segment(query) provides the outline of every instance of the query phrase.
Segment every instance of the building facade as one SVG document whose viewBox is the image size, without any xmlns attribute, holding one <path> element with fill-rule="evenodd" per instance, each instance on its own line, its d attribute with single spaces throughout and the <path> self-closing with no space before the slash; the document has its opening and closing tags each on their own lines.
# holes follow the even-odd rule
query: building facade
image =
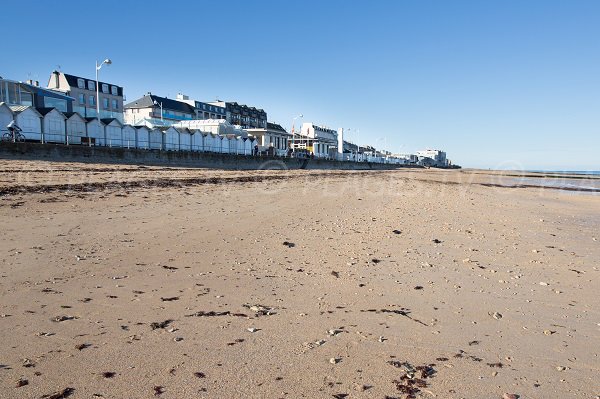
<svg viewBox="0 0 600 399">
<path fill-rule="evenodd" d="M 8 105 L 16 105 L 29 106 L 37 108 L 55 108 L 63 113 L 72 111 L 74 99 L 70 96 L 40 87 L 38 82 L 30 81 L 26 83 L 0 78 L 0 102 L 4 102 Z"/>
<path fill-rule="evenodd" d="M 213 102 L 208 102 L 207 104 L 224 108 L 226 112 L 226 120 L 233 125 L 240 125 L 243 129 L 262 128 L 267 129 L 267 113 L 262 109 L 247 106 L 236 102 L 215 101 Z"/>
<path fill-rule="evenodd" d="M 47 87 L 49 89 L 66 94 L 74 99 L 73 107 L 72 111 L 80 113 L 84 117 L 97 117 L 97 103 L 96 81 L 94 80 L 63 73 L 59 71 L 53 71 L 50 77 Z M 103 82 L 99 82 L 98 86 L 100 102 L 100 118 L 115 118 L 122 122 L 124 121 L 123 110 L 124 95 L 122 87 L 111 83 Z"/>
<path fill-rule="evenodd" d="M 277 155 L 284 156 L 288 148 L 288 142 L 292 135 L 285 130 L 281 125 L 273 123 L 267 122 L 267 128 L 253 128 L 247 129 L 249 135 L 255 139 L 255 144 L 259 146 L 259 150 L 262 151 L 267 150 L 272 147 Z"/>
<path fill-rule="evenodd" d="M 153 125 L 169 126 L 175 123 L 185 120 L 191 120 L 196 118 L 196 111 L 194 106 L 185 102 L 158 96 L 149 92 L 141 98 L 124 105 L 125 113 L 125 122 L 132 125 L 144 124 L 144 122 L 148 122 Z"/>
<path fill-rule="evenodd" d="M 448 165 L 446 157 L 446 153 L 444 151 L 438 150 L 427 149 L 422 151 L 417 151 L 416 154 L 419 158 L 419 162 L 422 162 L 430 166 L 446 167 Z M 426 158 L 430 159 L 434 162 L 427 161 Z"/>
<path fill-rule="evenodd" d="M 186 94 L 179 93 L 176 98 L 176 100 L 186 103 L 194 107 L 196 115 L 196 119 L 206 120 L 209 119 L 227 119 L 225 107 L 208 103 L 198 101 L 191 99 Z"/>
</svg>

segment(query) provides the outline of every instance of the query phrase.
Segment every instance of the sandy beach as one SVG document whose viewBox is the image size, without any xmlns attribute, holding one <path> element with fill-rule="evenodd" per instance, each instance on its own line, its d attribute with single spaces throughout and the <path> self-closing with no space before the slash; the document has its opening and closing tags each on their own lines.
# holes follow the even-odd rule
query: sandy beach
<svg viewBox="0 0 600 399">
<path fill-rule="evenodd" d="M 0 398 L 455 398 L 597 398 L 600 393 L 600 195 L 517 183 L 495 172 L 459 170 L 333 171 L 234 171 L 0 160 Z"/>
</svg>

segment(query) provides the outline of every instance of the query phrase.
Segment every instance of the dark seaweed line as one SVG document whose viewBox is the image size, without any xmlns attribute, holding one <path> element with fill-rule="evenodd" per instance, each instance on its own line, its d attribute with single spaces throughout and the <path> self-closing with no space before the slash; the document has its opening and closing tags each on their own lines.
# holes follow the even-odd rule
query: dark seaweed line
<svg viewBox="0 0 600 399">
<path fill-rule="evenodd" d="M 518 184 L 519 185 L 507 185 L 488 183 L 476 183 L 478 184 L 487 187 L 513 188 L 535 188 L 551 190 L 559 190 L 581 192 L 600 192 L 600 189 L 591 188 L 563 187 L 558 186 L 558 187 L 547 186 Z"/>
<path fill-rule="evenodd" d="M 126 189 L 162 187 L 160 188 L 176 187 L 181 188 L 187 186 L 207 184 L 220 184 L 254 182 L 260 182 L 268 180 L 284 180 L 293 176 L 289 174 L 282 175 L 263 175 L 227 177 L 185 178 L 179 179 L 159 178 L 127 181 L 121 182 L 96 182 L 73 184 L 39 185 L 31 186 L 17 186 L 0 188 L 0 197 L 9 195 L 24 194 L 62 192 L 72 191 L 73 192 L 92 192 L 99 191 L 103 189 Z M 350 176 L 349 174 L 336 172 L 330 173 L 313 173 L 309 176 L 328 177 Z M 372 174 L 381 173 L 381 171 L 366 171 L 361 174 Z"/>
</svg>

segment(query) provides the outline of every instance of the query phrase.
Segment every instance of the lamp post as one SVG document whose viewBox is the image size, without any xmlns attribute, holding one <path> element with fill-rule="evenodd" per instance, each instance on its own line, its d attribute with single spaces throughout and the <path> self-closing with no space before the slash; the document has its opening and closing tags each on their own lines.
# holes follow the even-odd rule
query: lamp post
<svg viewBox="0 0 600 399">
<path fill-rule="evenodd" d="M 96 91 L 97 111 L 97 115 L 98 121 L 100 118 L 100 110 L 99 91 L 99 81 L 98 77 L 99 71 L 104 64 L 109 65 L 113 64 L 111 60 L 107 58 L 99 64 L 96 60 Z"/>
<path fill-rule="evenodd" d="M 160 106 L 161 112 L 161 123 L 165 124 L 164 123 L 163 114 L 163 104 L 161 101 L 160 103 L 155 100 L 153 101 L 154 105 L 156 105 Z"/>
<path fill-rule="evenodd" d="M 295 151 L 295 130 L 294 132 L 295 124 L 295 120 L 299 118 L 303 118 L 303 114 L 300 114 L 293 118 L 292 123 L 292 131 L 293 139 L 292 145 L 294 153 Z"/>
</svg>

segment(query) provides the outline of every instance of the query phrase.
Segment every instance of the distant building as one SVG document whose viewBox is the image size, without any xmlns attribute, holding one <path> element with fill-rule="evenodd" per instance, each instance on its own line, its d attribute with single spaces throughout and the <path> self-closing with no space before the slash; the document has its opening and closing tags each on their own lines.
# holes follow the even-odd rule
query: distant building
<svg viewBox="0 0 600 399">
<path fill-rule="evenodd" d="M 293 136 L 285 130 L 281 125 L 273 123 L 267 122 L 267 128 L 253 128 L 247 129 L 249 135 L 255 138 L 255 142 L 259 147 L 259 151 L 267 150 L 271 147 L 273 147 L 277 155 L 285 155 L 288 145 L 288 140 Z"/>
<path fill-rule="evenodd" d="M 227 119 L 226 108 L 222 106 L 211 104 L 213 103 L 207 103 L 194 100 L 189 98 L 189 96 L 179 93 L 176 98 L 176 100 L 186 103 L 194 107 L 196 115 L 196 119 Z"/>
<path fill-rule="evenodd" d="M 448 165 L 446 157 L 446 152 L 439 150 L 426 149 L 428 150 L 419 151 L 415 152 L 419 159 L 419 162 L 427 166 L 432 166 L 445 167 Z M 426 158 L 430 158 L 433 162 L 426 160 Z"/>
<path fill-rule="evenodd" d="M 68 74 L 58 71 L 53 71 L 48 82 L 47 88 L 67 95 L 74 98 L 74 102 L 72 111 L 80 113 L 84 117 L 97 117 L 96 81 L 94 80 Z M 116 118 L 123 123 L 123 106 L 124 96 L 122 87 L 111 83 L 103 82 L 99 82 L 100 112 L 99 118 Z"/>
<path fill-rule="evenodd" d="M 233 125 L 240 125 L 243 129 L 262 128 L 267 128 L 267 114 L 264 110 L 240 104 L 236 102 L 215 101 L 213 102 L 208 102 L 207 104 L 221 107 L 226 109 L 226 120 Z"/>
<path fill-rule="evenodd" d="M 62 112 L 71 112 L 73 109 L 73 98 L 67 95 L 43 88 L 39 86 L 39 82 L 35 81 L 29 81 L 26 83 L 0 78 L 0 102 L 4 102 L 9 106 L 16 105 L 29 106 L 37 108 L 55 108 Z"/>
<path fill-rule="evenodd" d="M 146 121 L 153 125 L 169 126 L 180 121 L 196 119 L 196 110 L 193 106 L 185 102 L 158 96 L 149 92 L 140 98 L 125 105 L 125 122 L 132 125 L 144 125 Z"/>
<path fill-rule="evenodd" d="M 293 148 L 306 149 L 316 157 L 321 158 L 330 158 L 337 159 L 338 132 L 325 126 L 320 126 L 309 122 L 302 124 L 299 137 L 295 136 L 291 138 L 291 145 Z"/>
</svg>

